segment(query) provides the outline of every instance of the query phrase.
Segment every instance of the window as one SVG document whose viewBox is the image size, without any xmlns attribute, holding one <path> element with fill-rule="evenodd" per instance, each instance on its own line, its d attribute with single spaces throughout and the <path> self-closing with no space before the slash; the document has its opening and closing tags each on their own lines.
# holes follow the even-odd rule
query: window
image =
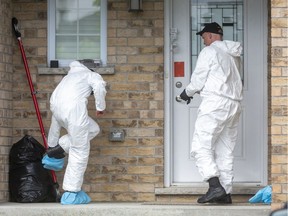
<svg viewBox="0 0 288 216">
<path fill-rule="evenodd" d="M 71 61 L 87 59 L 100 60 L 102 64 L 106 65 L 107 59 L 107 0 L 48 0 L 48 64 L 50 67 L 50 60 L 59 60 L 59 67 L 67 67 Z"/>
</svg>

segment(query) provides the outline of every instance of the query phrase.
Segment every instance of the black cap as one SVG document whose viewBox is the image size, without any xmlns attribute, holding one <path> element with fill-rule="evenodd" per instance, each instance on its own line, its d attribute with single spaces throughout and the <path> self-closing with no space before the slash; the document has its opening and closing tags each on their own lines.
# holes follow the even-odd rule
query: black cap
<svg viewBox="0 0 288 216">
<path fill-rule="evenodd" d="M 202 36 L 203 33 L 208 32 L 218 34 L 223 35 L 223 30 L 219 24 L 215 22 L 211 22 L 213 23 L 205 24 L 205 26 L 202 30 L 202 31 L 196 33 L 196 35 L 198 35 Z"/>
</svg>

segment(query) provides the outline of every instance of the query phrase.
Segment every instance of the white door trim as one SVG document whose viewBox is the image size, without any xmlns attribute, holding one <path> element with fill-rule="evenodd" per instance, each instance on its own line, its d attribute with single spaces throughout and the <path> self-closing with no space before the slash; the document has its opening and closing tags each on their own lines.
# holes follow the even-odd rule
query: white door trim
<svg viewBox="0 0 288 216">
<path fill-rule="evenodd" d="M 173 100 L 171 103 L 172 97 L 172 87 L 171 89 L 172 84 L 171 73 L 169 73 L 173 70 L 172 63 L 172 55 L 170 39 L 170 30 L 172 23 L 172 9 L 171 5 L 173 0 L 165 0 L 164 3 L 164 61 L 164 105 L 165 109 L 164 120 L 165 124 L 164 125 L 164 150 L 165 148 L 164 155 L 164 187 L 170 187 L 171 185 L 172 167 L 171 163 L 172 161 L 172 157 L 171 152 L 173 136 L 172 131 L 172 121 L 171 123 L 172 115 L 172 106 Z"/>
<path fill-rule="evenodd" d="M 164 98 L 165 112 L 164 119 L 165 117 L 164 132 L 164 187 L 168 188 L 172 186 L 172 157 L 173 125 L 172 118 L 173 112 L 172 105 L 174 101 L 172 89 L 172 84 L 173 58 L 171 46 L 171 41 L 170 28 L 172 28 L 172 0 L 164 1 L 164 65 Z M 263 107 L 264 111 L 263 122 L 264 127 L 263 134 L 261 138 L 263 142 L 263 152 L 262 159 L 264 168 L 263 171 L 263 185 L 259 185 L 259 187 L 266 185 L 268 181 L 268 94 L 267 73 L 268 75 L 267 65 L 265 65 L 263 72 L 265 75 L 262 81 L 263 83 L 263 90 L 264 94 Z M 258 7 L 265 9 L 261 12 L 262 16 L 263 30 L 262 34 L 267 40 L 268 36 L 268 11 L 267 0 L 263 0 L 262 5 Z M 264 59 L 267 59 L 268 43 L 263 43 L 263 47 L 259 48 L 259 52 L 262 53 Z M 245 15 L 245 25 L 249 21 Z M 250 185 L 238 185 L 239 187 L 248 186 Z M 243 2 L 247 5 L 247 0 Z"/>
</svg>

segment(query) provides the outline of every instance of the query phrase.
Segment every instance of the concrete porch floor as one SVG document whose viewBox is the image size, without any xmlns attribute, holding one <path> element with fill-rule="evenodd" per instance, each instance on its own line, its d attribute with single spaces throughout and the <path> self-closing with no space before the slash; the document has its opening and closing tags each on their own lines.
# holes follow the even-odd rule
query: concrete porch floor
<svg viewBox="0 0 288 216">
<path fill-rule="evenodd" d="M 270 205 L 266 205 L 258 204 L 260 205 L 243 204 L 243 203 L 228 205 L 216 205 L 182 204 L 134 203 L 105 203 L 101 202 L 97 203 L 96 202 L 83 205 L 62 205 L 58 203 L 16 203 L 6 202 L 4 203 L 0 203 L 0 216 L 73 216 L 122 216 L 193 216 L 269 216 L 270 212 L 271 212 Z"/>
</svg>

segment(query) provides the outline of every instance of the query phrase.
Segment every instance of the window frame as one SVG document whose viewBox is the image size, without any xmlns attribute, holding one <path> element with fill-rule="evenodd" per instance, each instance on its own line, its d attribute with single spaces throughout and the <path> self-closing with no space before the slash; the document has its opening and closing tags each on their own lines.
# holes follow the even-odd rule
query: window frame
<svg viewBox="0 0 288 216">
<path fill-rule="evenodd" d="M 48 4 L 47 23 L 48 28 L 47 37 L 48 42 L 47 55 L 47 63 L 50 68 L 50 61 L 53 60 L 58 60 L 59 67 L 67 67 L 71 61 L 77 60 L 75 59 L 56 59 L 56 39 L 55 41 L 56 35 L 56 31 L 55 27 L 56 19 L 56 0 L 48 0 Z M 101 16 L 101 24 L 100 51 L 101 65 L 106 65 L 107 63 L 107 0 L 101 0 L 101 8 L 100 12 Z"/>
</svg>

